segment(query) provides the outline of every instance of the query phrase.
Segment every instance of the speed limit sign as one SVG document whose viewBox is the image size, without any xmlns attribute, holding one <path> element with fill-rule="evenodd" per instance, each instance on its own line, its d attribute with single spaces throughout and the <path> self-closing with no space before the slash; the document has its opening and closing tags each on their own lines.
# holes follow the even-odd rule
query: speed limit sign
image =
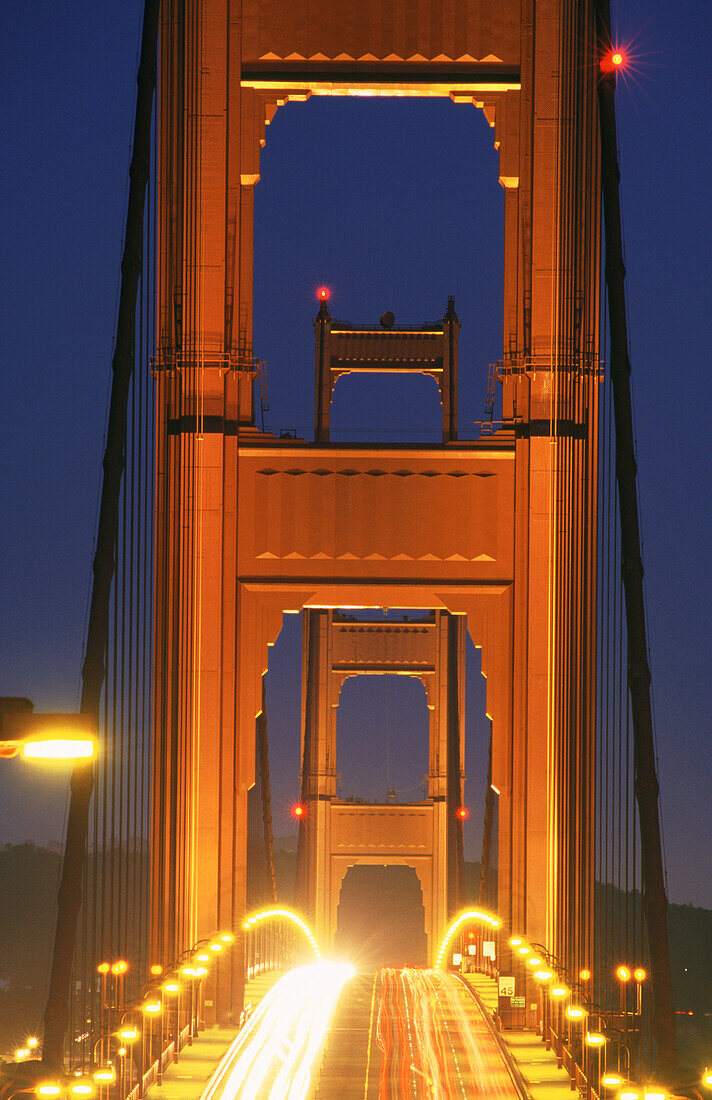
<svg viewBox="0 0 712 1100">
<path fill-rule="evenodd" d="M 515 993 L 515 984 L 513 976 L 499 976 L 499 987 L 498 991 L 500 997 L 513 997 Z"/>
</svg>

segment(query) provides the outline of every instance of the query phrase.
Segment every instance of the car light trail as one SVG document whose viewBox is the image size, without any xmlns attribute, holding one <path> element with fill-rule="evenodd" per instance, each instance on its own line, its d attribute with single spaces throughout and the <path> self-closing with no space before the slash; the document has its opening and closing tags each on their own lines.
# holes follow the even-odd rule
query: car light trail
<svg viewBox="0 0 712 1100">
<path fill-rule="evenodd" d="M 463 984 L 451 975 L 437 971 L 406 968 L 402 970 L 383 969 L 377 1033 L 377 1039 L 383 1054 L 379 1100 L 391 1100 L 395 1097 L 412 1100 L 464 1100 L 475 1094 L 503 1100 L 515 1100 L 517 1095 L 507 1069 L 476 1005 Z"/>
<path fill-rule="evenodd" d="M 354 973 L 352 966 L 341 963 L 321 962 L 292 969 L 271 988 L 227 1052 L 203 1094 L 202 1100 L 256 1100 L 270 1097 L 274 1100 L 305 1100 L 309 1090 L 313 1065 L 321 1049 L 343 986 Z"/>
</svg>

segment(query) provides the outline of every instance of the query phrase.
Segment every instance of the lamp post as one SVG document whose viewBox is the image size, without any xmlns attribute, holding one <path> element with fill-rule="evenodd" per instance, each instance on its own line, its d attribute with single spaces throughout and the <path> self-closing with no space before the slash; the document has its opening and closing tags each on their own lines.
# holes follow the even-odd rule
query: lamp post
<svg viewBox="0 0 712 1100">
<path fill-rule="evenodd" d="M 177 979 L 170 977 L 163 983 L 162 988 L 165 997 L 169 997 L 168 1038 L 170 1044 L 171 1030 L 171 1014 L 170 1004 L 172 1001 L 175 1005 L 175 1011 L 174 1020 L 175 1020 L 173 1061 L 177 1063 L 179 1054 L 180 1012 L 180 997 L 182 988 L 180 983 Z M 159 1065 L 159 1081 L 162 1076 L 162 1065 Z"/>
</svg>

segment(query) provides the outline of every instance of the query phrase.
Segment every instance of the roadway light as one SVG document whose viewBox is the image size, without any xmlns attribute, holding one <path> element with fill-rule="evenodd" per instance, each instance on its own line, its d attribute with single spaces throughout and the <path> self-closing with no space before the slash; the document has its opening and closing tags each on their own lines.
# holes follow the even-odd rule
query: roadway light
<svg viewBox="0 0 712 1100">
<path fill-rule="evenodd" d="M 581 1020 L 585 1018 L 587 1014 L 586 1010 L 582 1006 L 576 1005 L 568 1005 L 566 1009 L 566 1014 L 569 1019 L 574 1020 Z"/>
<path fill-rule="evenodd" d="M 180 993 L 181 989 L 180 983 L 173 980 L 169 980 L 163 984 L 162 988 L 165 993 L 171 995 L 176 995 Z"/>
<path fill-rule="evenodd" d="M 215 942 L 210 944 L 210 951 L 217 953 L 221 952 L 223 948 L 221 943 Z"/>
<path fill-rule="evenodd" d="M 231 944 L 234 940 L 234 936 L 230 933 L 225 933 L 220 936 L 220 940 L 225 944 Z"/>
<path fill-rule="evenodd" d="M 202 952 L 195 955 L 195 961 L 201 963 L 205 963 L 210 962 L 211 956 L 206 952 Z"/>
<path fill-rule="evenodd" d="M 533 958 L 527 959 L 527 965 L 534 967 L 540 967 L 542 964 L 542 959 L 535 957 L 531 957 Z"/>
<path fill-rule="evenodd" d="M 524 945 L 523 945 L 518 948 L 518 953 L 523 956 L 525 956 L 531 953 L 531 949 Z"/>
<path fill-rule="evenodd" d="M 108 974 L 111 969 L 110 963 L 105 962 L 101 962 L 97 967 L 97 972 L 102 975 Z"/>
<path fill-rule="evenodd" d="M 72 1085 L 70 1090 L 73 1095 L 78 1096 L 91 1096 L 95 1092 L 94 1087 L 91 1083 L 84 1081 Z"/>
<path fill-rule="evenodd" d="M 15 1057 L 16 1061 L 22 1061 L 29 1054 L 29 1050 L 26 1048 L 20 1048 L 15 1051 Z"/>
<path fill-rule="evenodd" d="M 137 1027 L 127 1027 L 122 1029 L 118 1032 L 118 1036 L 124 1043 L 130 1043 L 135 1041 L 139 1038 L 139 1033 Z"/>
<path fill-rule="evenodd" d="M 70 738 L 46 737 L 28 739 L 18 744 L 18 750 L 25 759 L 68 760 L 88 760 L 94 757 L 96 751 L 95 742 L 89 738 Z"/>
<path fill-rule="evenodd" d="M 161 1002 L 157 1000 L 145 1002 L 141 1007 L 143 1012 L 148 1015 L 156 1015 L 160 1013 L 162 1008 Z"/>
<path fill-rule="evenodd" d="M 587 1045 L 594 1046 L 602 1046 L 607 1042 L 605 1034 L 594 1032 L 587 1032 L 585 1039 Z"/>
<path fill-rule="evenodd" d="M 591 971 L 586 968 L 582 968 L 579 972 L 579 980 L 585 982 L 591 980 Z"/>
<path fill-rule="evenodd" d="M 647 1087 L 644 1091 L 644 1096 L 645 1100 L 667 1100 L 667 1094 L 665 1091 L 657 1090 L 648 1090 Z"/>
<path fill-rule="evenodd" d="M 570 995 L 570 990 L 566 986 L 561 984 L 558 984 L 553 986 L 550 992 L 552 997 L 560 999 L 566 997 Z"/>
<path fill-rule="evenodd" d="M 618 1094 L 618 1100 L 640 1100 L 640 1092 L 631 1088 L 623 1088 Z"/>
<path fill-rule="evenodd" d="M 120 976 L 124 974 L 128 969 L 128 962 L 120 960 L 111 965 L 111 973 L 115 976 Z"/>
<path fill-rule="evenodd" d="M 534 973 L 534 978 L 541 983 L 545 983 L 553 979 L 553 972 L 546 970 L 539 970 Z"/>
<path fill-rule="evenodd" d="M 625 1083 L 624 1078 L 618 1074 L 610 1072 L 603 1075 L 601 1079 L 601 1085 L 606 1088 L 621 1088 Z"/>
<path fill-rule="evenodd" d="M 44 1097 L 56 1097 L 60 1095 L 60 1084 L 53 1082 L 47 1082 L 37 1086 L 35 1090 L 36 1095 Z"/>
<path fill-rule="evenodd" d="M 712 1086 L 712 1072 L 709 1071 L 707 1067 L 705 1067 L 705 1071 L 702 1080 L 703 1084 L 708 1086 Z"/>
<path fill-rule="evenodd" d="M 633 972 L 633 976 L 636 982 L 640 983 L 645 981 L 647 977 L 647 973 L 645 969 L 641 967 L 637 967 Z"/>
<path fill-rule="evenodd" d="M 624 965 L 619 965 L 616 970 L 616 975 L 619 981 L 623 983 L 627 983 L 631 977 L 631 972 L 628 966 Z"/>
<path fill-rule="evenodd" d="M 94 1074 L 94 1080 L 101 1084 L 105 1083 L 110 1084 L 116 1080 L 116 1075 L 113 1069 L 109 1068 L 97 1070 Z"/>
<path fill-rule="evenodd" d="M 97 744 L 96 725 L 90 716 L 82 714 L 52 713 L 35 714 L 30 711 L 4 712 L 0 715 L 0 758 L 11 758 L 21 756 L 26 759 L 34 759 L 87 761 L 95 757 Z"/>
<path fill-rule="evenodd" d="M 523 942 L 520 937 L 514 936 L 509 939 L 509 944 L 513 947 L 519 947 Z"/>
<path fill-rule="evenodd" d="M 160 976 L 163 972 L 163 966 L 159 964 L 153 964 L 150 968 L 150 973 L 154 976 Z"/>
<path fill-rule="evenodd" d="M 27 1047 L 31 1050 L 35 1049 L 39 1045 L 39 1041 L 37 1037 L 33 1036 L 27 1039 Z"/>
</svg>

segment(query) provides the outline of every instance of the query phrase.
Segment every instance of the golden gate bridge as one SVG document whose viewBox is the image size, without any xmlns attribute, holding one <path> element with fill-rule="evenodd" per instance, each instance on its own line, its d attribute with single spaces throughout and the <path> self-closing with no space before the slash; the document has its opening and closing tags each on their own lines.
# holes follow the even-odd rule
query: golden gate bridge
<svg viewBox="0 0 712 1100">
<path fill-rule="evenodd" d="M 311 12 L 246 0 L 146 0 L 111 398 L 81 704 L 82 717 L 100 737 L 98 759 L 75 766 L 41 1059 L 26 1049 L 1 1095 L 141 1097 L 153 1089 L 206 1097 L 532 1095 L 572 1089 L 633 1100 L 679 1092 L 647 663 L 631 414 L 614 103 L 617 66 L 606 0 L 542 0 L 449 7 L 435 0 L 405 18 L 396 0 Z M 459 321 L 452 298 L 436 322 L 396 327 L 392 314 L 367 324 L 336 320 L 323 293 L 315 321 L 315 417 L 313 441 L 264 431 L 265 373 L 252 339 L 252 210 L 266 125 L 285 102 L 349 94 L 447 97 L 483 110 L 494 132 L 505 196 L 503 354 L 491 375 L 487 420 L 474 440 L 457 435 Z M 429 706 L 429 763 L 423 799 L 408 803 L 357 803 L 338 796 L 335 716 L 342 686 L 351 676 L 413 676 L 424 684 Z M 429 966 L 380 967 L 374 975 L 331 957 L 341 888 L 350 866 L 396 864 L 414 869 L 422 891 Z M 303 614 L 300 812 L 295 894 L 288 905 L 277 896 L 269 783 L 267 660 L 286 613 Z M 440 391 L 443 437 L 435 446 L 337 444 L 330 439 L 330 403 L 340 377 L 356 373 L 431 376 Z M 467 634 L 482 651 L 492 732 L 483 860 L 486 869 L 497 791 L 497 887 L 484 872 L 477 897 L 469 896 L 464 873 L 464 647 Z M 27 744 L 36 715 L 4 708 L 3 745 Z M 610 330 L 607 364 L 600 332 L 604 313 Z"/>
</svg>

